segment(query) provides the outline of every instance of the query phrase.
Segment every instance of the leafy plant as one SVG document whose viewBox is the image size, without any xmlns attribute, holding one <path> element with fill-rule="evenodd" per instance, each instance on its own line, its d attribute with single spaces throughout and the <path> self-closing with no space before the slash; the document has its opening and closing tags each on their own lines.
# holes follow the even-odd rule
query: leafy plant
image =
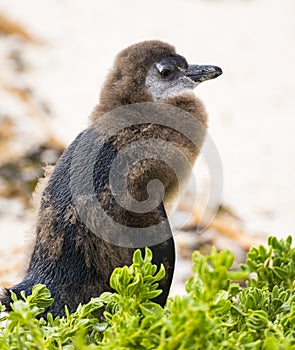
<svg viewBox="0 0 295 350">
<path fill-rule="evenodd" d="M 35 318 L 53 301 L 47 288 L 42 285 L 35 285 L 30 296 L 22 294 L 23 300 L 19 300 L 13 295 L 12 311 L 0 319 L 0 349 L 119 349 L 156 349 L 160 350 L 173 349 L 232 349 L 295 350 L 295 295 L 294 291 L 295 263 L 295 248 L 292 248 L 292 237 L 281 240 L 271 236 L 268 241 L 268 247 L 261 246 L 252 248 L 248 253 L 246 262 L 237 272 L 231 269 L 235 257 L 227 250 L 218 252 L 213 247 L 209 255 L 205 256 L 196 251 L 193 255 L 193 276 L 186 281 L 187 295 L 171 297 L 164 309 L 150 300 L 161 294 L 157 284 L 165 275 L 164 268 L 153 265 L 151 252 L 147 247 L 144 258 L 138 249 L 134 254 L 133 265 L 115 269 L 109 282 L 115 293 L 103 293 L 100 297 L 94 298 L 86 305 L 80 305 L 75 313 L 71 314 L 66 310 L 66 316 L 53 318 L 49 313 L 46 320 Z"/>
</svg>

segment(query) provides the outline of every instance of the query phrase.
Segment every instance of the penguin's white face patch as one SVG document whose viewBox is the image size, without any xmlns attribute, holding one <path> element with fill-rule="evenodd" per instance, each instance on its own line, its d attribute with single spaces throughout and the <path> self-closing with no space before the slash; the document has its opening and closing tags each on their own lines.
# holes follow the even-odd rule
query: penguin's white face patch
<svg viewBox="0 0 295 350">
<path fill-rule="evenodd" d="M 152 96 L 154 101 L 160 101 L 165 99 L 169 97 L 176 96 L 188 91 L 192 92 L 192 91 L 199 83 L 194 81 L 185 75 L 187 68 L 187 64 L 184 58 L 180 56 L 181 60 L 177 59 L 173 57 L 169 57 L 162 60 L 153 65 L 148 72 L 145 84 L 147 89 Z"/>
</svg>

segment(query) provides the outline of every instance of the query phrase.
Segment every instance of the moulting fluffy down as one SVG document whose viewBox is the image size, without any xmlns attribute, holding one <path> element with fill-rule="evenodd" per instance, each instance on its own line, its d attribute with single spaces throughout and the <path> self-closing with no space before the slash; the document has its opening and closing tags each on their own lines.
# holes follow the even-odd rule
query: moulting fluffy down
<svg viewBox="0 0 295 350">
<path fill-rule="evenodd" d="M 168 295 L 173 275 L 175 259 L 174 243 L 167 215 L 171 199 L 187 179 L 191 167 L 198 155 L 206 134 L 207 116 L 202 103 L 191 91 L 201 82 L 221 75 L 221 68 L 188 64 L 185 58 L 177 54 L 174 47 L 166 43 L 154 40 L 141 42 L 125 49 L 118 54 L 102 88 L 100 102 L 95 108 L 90 118 L 89 127 L 80 133 L 64 152 L 54 168 L 40 186 L 40 200 L 34 241 L 29 258 L 27 270 L 23 280 L 10 289 L 3 289 L 0 301 L 10 310 L 10 290 L 19 296 L 22 289 L 29 295 L 34 284 L 41 283 L 49 287 L 55 302 L 43 312 L 63 316 L 65 304 L 72 313 L 80 303 L 87 303 L 91 298 L 111 289 L 109 283 L 111 273 L 117 267 L 130 264 L 135 249 L 149 246 L 153 252 L 153 262 L 159 267 L 162 263 L 166 270 L 166 277 L 159 283 L 163 293 L 153 300 L 164 306 Z M 164 191 L 164 200 L 160 195 Z"/>
</svg>

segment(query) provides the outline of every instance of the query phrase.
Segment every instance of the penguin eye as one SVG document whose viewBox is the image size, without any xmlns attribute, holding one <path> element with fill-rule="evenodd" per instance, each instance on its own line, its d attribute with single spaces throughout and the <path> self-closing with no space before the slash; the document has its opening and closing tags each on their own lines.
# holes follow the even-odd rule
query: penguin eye
<svg viewBox="0 0 295 350">
<path fill-rule="evenodd" d="M 160 73 L 163 78 L 167 78 L 171 76 L 173 72 L 172 71 L 172 70 L 165 68 L 160 72 Z"/>
</svg>

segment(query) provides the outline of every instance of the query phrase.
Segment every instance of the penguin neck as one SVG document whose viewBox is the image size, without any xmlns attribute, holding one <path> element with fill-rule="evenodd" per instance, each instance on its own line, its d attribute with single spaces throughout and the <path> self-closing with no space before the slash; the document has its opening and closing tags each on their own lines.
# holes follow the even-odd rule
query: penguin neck
<svg viewBox="0 0 295 350">
<path fill-rule="evenodd" d="M 106 93 L 105 94 L 104 89 L 101 94 L 100 102 L 95 108 L 92 113 L 90 117 L 90 125 L 95 124 L 99 120 L 101 116 L 114 110 L 118 108 L 136 103 L 151 102 L 158 103 L 162 103 L 171 105 L 181 109 L 191 114 L 207 129 L 207 113 L 203 104 L 201 100 L 195 96 L 193 90 L 185 90 L 181 93 L 173 96 L 170 96 L 160 101 L 154 101 L 150 93 L 145 89 L 141 89 L 141 92 L 139 92 L 134 96 L 126 95 L 124 96 L 120 95 L 116 95 L 114 90 L 111 95 L 110 92 Z M 106 89 L 109 91 L 111 89 Z"/>
</svg>

